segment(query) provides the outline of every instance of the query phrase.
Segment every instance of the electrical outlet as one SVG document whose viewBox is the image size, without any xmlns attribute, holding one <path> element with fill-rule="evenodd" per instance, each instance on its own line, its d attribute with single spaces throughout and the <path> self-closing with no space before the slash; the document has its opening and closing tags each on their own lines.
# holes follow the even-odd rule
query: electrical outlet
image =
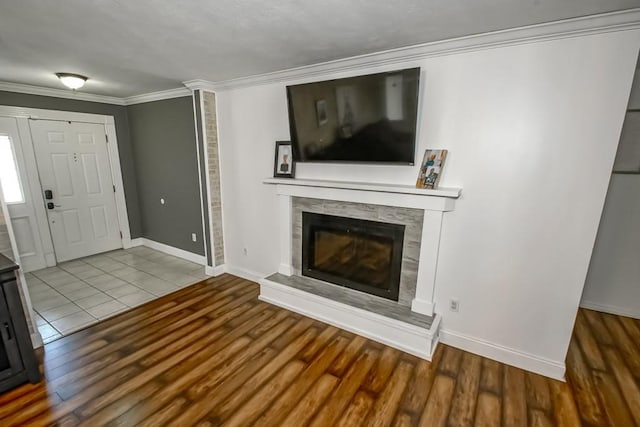
<svg viewBox="0 0 640 427">
<path fill-rule="evenodd" d="M 192 233 L 191 236 L 192 241 L 195 242 L 197 241 L 197 237 L 196 233 Z"/>
<path fill-rule="evenodd" d="M 459 311 L 459 300 L 456 298 L 452 298 L 450 301 L 450 311 L 457 312 Z"/>
</svg>

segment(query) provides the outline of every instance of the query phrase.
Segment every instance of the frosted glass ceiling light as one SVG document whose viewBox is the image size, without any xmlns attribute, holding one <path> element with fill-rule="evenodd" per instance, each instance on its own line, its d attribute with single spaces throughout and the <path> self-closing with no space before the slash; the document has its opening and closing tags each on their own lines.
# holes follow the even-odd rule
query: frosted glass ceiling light
<svg viewBox="0 0 640 427">
<path fill-rule="evenodd" d="M 64 85 L 73 90 L 79 89 L 79 88 L 83 87 L 88 78 L 84 76 L 76 74 L 68 73 L 56 73 L 56 75 L 61 81 Z"/>
</svg>

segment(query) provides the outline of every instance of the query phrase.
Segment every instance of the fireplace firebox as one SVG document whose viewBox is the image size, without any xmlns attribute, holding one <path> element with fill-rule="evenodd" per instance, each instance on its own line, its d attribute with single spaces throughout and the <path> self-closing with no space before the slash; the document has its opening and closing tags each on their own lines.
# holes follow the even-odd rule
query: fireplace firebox
<svg viewBox="0 0 640 427">
<path fill-rule="evenodd" d="M 357 219 L 306 212 L 302 212 L 302 274 L 311 277 L 396 301 L 398 300 L 404 235 L 404 225 Z"/>
</svg>

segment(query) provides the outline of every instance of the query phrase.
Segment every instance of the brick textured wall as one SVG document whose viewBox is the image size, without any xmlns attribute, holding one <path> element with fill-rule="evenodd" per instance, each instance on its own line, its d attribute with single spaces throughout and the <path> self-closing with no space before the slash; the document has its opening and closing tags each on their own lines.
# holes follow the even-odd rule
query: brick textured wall
<svg viewBox="0 0 640 427">
<path fill-rule="evenodd" d="M 220 163 L 218 147 L 218 138 L 215 94 L 210 92 L 203 92 L 203 102 L 204 106 L 203 117 L 206 131 L 209 180 L 211 212 L 212 218 L 213 252 L 215 265 L 220 265 L 224 264 L 224 244 L 222 214 L 220 182 Z"/>
</svg>

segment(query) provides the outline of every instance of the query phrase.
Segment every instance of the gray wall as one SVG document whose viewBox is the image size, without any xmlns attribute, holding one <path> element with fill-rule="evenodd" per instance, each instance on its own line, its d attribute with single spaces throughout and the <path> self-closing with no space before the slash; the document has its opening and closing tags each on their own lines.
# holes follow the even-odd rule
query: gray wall
<svg viewBox="0 0 640 427">
<path fill-rule="evenodd" d="M 89 113 L 114 116 L 124 187 L 131 233 L 131 238 L 142 237 L 142 226 L 139 208 L 138 194 L 133 156 L 129 131 L 129 126 L 127 112 L 127 107 L 115 105 L 68 99 L 0 91 L 0 105 L 14 106 Z"/>
<path fill-rule="evenodd" d="M 146 238 L 204 256 L 200 192 L 199 187 L 195 128 L 192 96 L 133 105 L 127 108 L 139 196 L 139 205 L 142 223 L 142 234 Z M 197 233 L 197 242 L 192 242 L 190 233 Z M 159 202 L 162 197 L 166 200 L 164 206 Z"/>
</svg>

